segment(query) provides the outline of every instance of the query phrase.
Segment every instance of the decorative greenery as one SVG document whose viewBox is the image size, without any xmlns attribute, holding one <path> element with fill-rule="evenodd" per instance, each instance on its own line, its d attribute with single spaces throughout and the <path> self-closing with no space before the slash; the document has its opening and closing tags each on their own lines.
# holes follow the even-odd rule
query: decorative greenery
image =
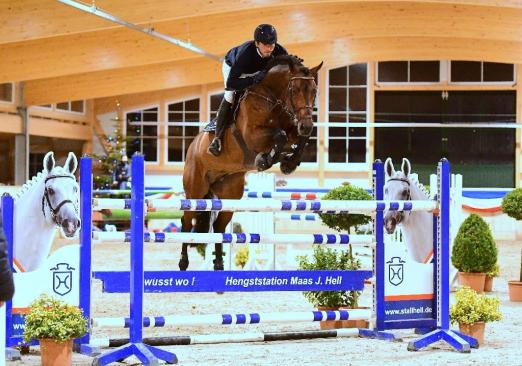
<svg viewBox="0 0 522 366">
<path fill-rule="evenodd" d="M 83 336 L 87 330 L 87 320 L 83 315 L 81 310 L 76 306 L 70 305 L 60 300 L 51 297 L 45 294 L 43 294 L 30 304 L 30 311 L 25 318 L 24 341 L 28 342 L 33 339 L 53 339 L 59 342 L 63 342 L 73 338 L 77 338 Z"/>
<path fill-rule="evenodd" d="M 471 214 L 461 225 L 458 232 L 453 245 L 451 260 L 453 264 L 460 272 L 479 273 L 485 273 L 493 270 L 497 260 L 497 248 L 490 229 L 487 223 L 479 216 L 475 214 Z"/>
<path fill-rule="evenodd" d="M 504 213 L 518 221 L 522 219 L 522 188 L 517 188 L 504 196 L 501 206 Z M 521 253 L 521 259 L 519 277 L 519 281 L 522 282 L 522 251 Z"/>
<path fill-rule="evenodd" d="M 473 290 L 467 287 L 464 287 L 457 290 L 455 294 L 456 302 L 455 304 L 450 306 L 450 319 L 453 324 L 472 324 L 478 322 L 487 322 L 502 320 L 502 315 L 500 312 L 500 300 L 496 297 L 489 297 L 485 295 L 479 295 Z"/>
<path fill-rule="evenodd" d="M 236 266 L 240 266 L 241 268 L 245 268 L 244 267 L 247 262 L 249 258 L 249 246 L 245 245 L 242 245 L 239 250 L 236 252 L 235 261 Z"/>
<path fill-rule="evenodd" d="M 331 214 L 321 213 L 319 215 L 323 223 L 329 227 L 340 232 L 344 231 L 349 233 L 351 228 L 361 225 L 367 224 L 371 221 L 371 217 L 363 214 Z M 321 200 L 373 200 L 372 196 L 362 188 L 344 182 L 343 185 L 333 189 L 323 196 Z"/>
<path fill-rule="evenodd" d="M 502 211 L 508 215 L 516 220 L 522 220 L 522 188 L 516 188 L 503 197 L 501 207 L 502 207 Z"/>
<path fill-rule="evenodd" d="M 493 268 L 493 269 L 487 272 L 486 273 L 487 276 L 493 278 L 498 277 L 500 272 L 500 268 L 498 264 L 499 263 L 496 263 Z"/>
<path fill-rule="evenodd" d="M 93 154 L 93 157 L 98 160 L 97 168 L 100 172 L 94 176 L 94 183 L 96 188 L 103 189 L 107 189 L 111 188 L 112 182 L 112 176 L 113 170 L 122 159 L 122 158 L 126 153 L 126 138 L 123 136 L 122 127 L 119 121 L 118 117 L 112 120 L 115 121 L 113 135 L 107 135 L 103 143 L 106 153 L 101 155 Z"/>
<path fill-rule="evenodd" d="M 299 269 L 308 270 L 356 270 L 361 268 L 361 262 L 353 257 L 351 250 L 347 251 L 337 251 L 322 245 L 315 245 L 312 258 L 308 259 L 308 256 L 297 256 Z M 309 291 L 303 293 L 306 299 L 315 306 L 335 307 L 344 306 L 354 308 L 358 306 L 358 299 L 361 292 L 357 291 Z"/>
</svg>

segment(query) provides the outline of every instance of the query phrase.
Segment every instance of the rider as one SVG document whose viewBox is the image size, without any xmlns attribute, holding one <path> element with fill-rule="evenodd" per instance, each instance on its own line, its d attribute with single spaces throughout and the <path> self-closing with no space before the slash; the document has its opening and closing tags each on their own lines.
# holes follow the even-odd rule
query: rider
<svg viewBox="0 0 522 366">
<path fill-rule="evenodd" d="M 276 56 L 288 54 L 285 48 L 277 43 L 277 34 L 276 30 L 272 25 L 266 24 L 262 24 L 257 26 L 254 32 L 254 40 L 246 42 L 229 50 L 225 57 L 222 68 L 225 84 L 225 92 L 216 117 L 216 128 L 214 140 L 209 144 L 208 152 L 216 156 L 220 155 L 222 148 L 222 138 L 228 122 L 229 116 L 234 99 L 234 92 L 241 91 L 261 81 L 265 76 L 265 68 L 269 60 Z"/>
</svg>

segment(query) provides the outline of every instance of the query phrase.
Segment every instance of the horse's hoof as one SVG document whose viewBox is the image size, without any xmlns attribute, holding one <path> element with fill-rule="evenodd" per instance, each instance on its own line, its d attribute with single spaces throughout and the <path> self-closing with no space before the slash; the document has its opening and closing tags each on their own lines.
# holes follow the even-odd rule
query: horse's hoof
<svg viewBox="0 0 522 366">
<path fill-rule="evenodd" d="M 188 267 L 189 263 L 188 259 L 182 259 L 184 258 L 180 259 L 179 263 L 179 267 L 181 271 L 186 271 Z"/>
<path fill-rule="evenodd" d="M 263 171 L 269 169 L 271 166 L 270 158 L 269 158 L 268 154 L 264 153 L 260 153 L 259 155 L 258 153 L 255 159 L 255 165 L 258 171 Z"/>
<path fill-rule="evenodd" d="M 299 164 L 292 163 L 287 161 L 285 161 L 280 164 L 280 169 L 283 174 L 288 175 L 294 172 L 297 168 Z"/>
<path fill-rule="evenodd" d="M 220 260 L 215 259 L 213 260 L 214 266 L 214 270 L 219 271 L 225 270 L 224 269 L 224 264 L 222 259 Z"/>
</svg>

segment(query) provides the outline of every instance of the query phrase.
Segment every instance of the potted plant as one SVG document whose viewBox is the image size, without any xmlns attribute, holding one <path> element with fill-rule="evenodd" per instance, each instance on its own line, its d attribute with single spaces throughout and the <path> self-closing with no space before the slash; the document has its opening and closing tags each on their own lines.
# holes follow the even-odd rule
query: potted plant
<svg viewBox="0 0 522 366">
<path fill-rule="evenodd" d="M 492 292 L 493 286 L 493 280 L 494 278 L 499 276 L 500 268 L 497 262 L 491 271 L 486 272 L 484 291 L 485 292 Z"/>
<path fill-rule="evenodd" d="M 450 306 L 450 319 L 452 323 L 459 324 L 459 328 L 462 333 L 474 337 L 481 346 L 484 342 L 485 322 L 497 321 L 502 319 L 502 315 L 499 310 L 500 306 L 500 302 L 498 298 L 494 297 L 489 297 L 485 295 L 478 295 L 475 291 L 468 287 L 462 287 L 455 292 L 456 303 Z"/>
<path fill-rule="evenodd" d="M 451 259 L 452 263 L 459 272 L 458 274 L 460 286 L 467 286 L 472 288 L 478 292 L 483 292 L 484 288 L 486 272 L 492 271 L 497 261 L 497 248 L 490 229 L 487 223 L 479 216 L 475 214 L 470 214 L 461 225 L 453 244 Z"/>
<path fill-rule="evenodd" d="M 314 245 L 313 254 L 310 259 L 306 256 L 298 256 L 298 268 L 304 270 L 356 270 L 361 268 L 361 264 L 359 260 L 354 258 L 350 251 L 344 250 L 340 251 L 321 245 Z M 338 310 L 344 307 L 345 308 L 353 309 L 358 308 L 358 300 L 360 295 L 360 291 L 308 291 L 303 293 L 306 299 L 319 310 L 323 311 L 330 310 Z M 364 320 L 363 321 L 353 320 L 348 320 L 344 321 L 321 321 L 321 329 L 325 329 L 345 327 L 349 327 L 368 328 L 368 322 Z"/>
<path fill-rule="evenodd" d="M 522 220 L 522 188 L 517 188 L 509 193 L 503 198 L 501 206 L 504 213 L 518 221 Z M 508 285 L 509 295 L 510 301 L 522 302 L 522 251 L 521 254 L 521 259 L 519 276 L 518 281 L 516 280 L 508 281 Z"/>
<path fill-rule="evenodd" d="M 522 250 L 521 252 L 520 272 L 520 277 L 518 281 L 512 280 L 513 281 L 508 281 L 509 295 L 510 301 L 517 302 L 522 302 Z"/>
<path fill-rule="evenodd" d="M 43 294 L 30 304 L 30 310 L 25 319 L 24 341 L 28 342 L 36 338 L 40 343 L 42 366 L 64 366 L 71 365 L 72 361 L 72 343 L 73 339 L 83 336 L 87 330 L 87 321 L 82 312 L 77 306 L 70 305 L 60 300 L 51 297 L 45 294 Z"/>
</svg>

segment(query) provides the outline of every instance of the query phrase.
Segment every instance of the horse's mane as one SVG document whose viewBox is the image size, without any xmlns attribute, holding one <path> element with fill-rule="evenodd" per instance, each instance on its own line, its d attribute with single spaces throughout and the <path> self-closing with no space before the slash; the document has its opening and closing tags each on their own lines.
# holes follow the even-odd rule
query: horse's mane
<svg viewBox="0 0 522 366">
<path fill-rule="evenodd" d="M 410 173 L 409 179 L 410 177 L 410 182 L 412 183 L 424 193 L 428 197 L 430 196 L 430 192 L 427 189 L 422 183 L 418 181 L 418 178 L 414 178 Z"/>
<path fill-rule="evenodd" d="M 32 177 L 32 178 L 22 185 L 21 189 L 14 195 L 14 199 L 15 201 L 21 198 L 33 187 L 38 183 L 42 181 L 46 176 L 46 174 L 44 174 L 44 171 L 41 171 L 37 173 L 37 175 Z M 66 172 L 63 168 L 63 167 L 56 166 L 53 170 L 53 172 L 64 175 L 70 175 L 72 174 Z"/>
<path fill-rule="evenodd" d="M 293 55 L 280 55 L 275 57 L 270 60 L 264 70 L 267 72 L 272 68 L 276 66 L 283 65 L 287 65 L 291 69 L 296 69 L 300 71 L 306 75 L 310 75 L 310 70 L 302 64 L 303 60 L 297 56 Z"/>
</svg>

